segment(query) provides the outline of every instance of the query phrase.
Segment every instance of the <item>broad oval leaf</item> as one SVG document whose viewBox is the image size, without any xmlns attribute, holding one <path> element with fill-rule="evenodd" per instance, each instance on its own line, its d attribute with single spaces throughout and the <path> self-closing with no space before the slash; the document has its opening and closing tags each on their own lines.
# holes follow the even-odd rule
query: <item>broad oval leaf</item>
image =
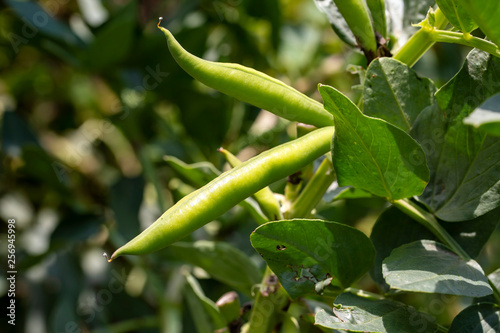
<svg viewBox="0 0 500 333">
<path fill-rule="evenodd" d="M 372 278 L 383 290 L 387 291 L 389 287 L 385 282 L 382 272 L 382 261 L 389 256 L 393 250 L 405 244 L 424 239 L 433 240 L 438 240 L 426 227 L 415 221 L 395 207 L 393 206 L 382 213 L 377 220 L 372 230 L 370 237 L 376 250 L 376 254 L 375 263 L 370 272 Z M 488 240 L 498 224 L 500 216 L 500 209 L 495 210 L 475 219 L 461 222 L 450 223 L 438 221 L 442 226 L 472 258 L 476 258 Z"/>
<path fill-rule="evenodd" d="M 417 292 L 438 293 L 473 297 L 486 296 L 493 292 L 481 267 L 475 260 L 466 261 L 460 258 L 444 245 L 431 240 L 421 240 L 404 245 L 394 250 L 389 257 L 383 261 L 383 275 L 387 283 L 394 289 Z"/>
<path fill-rule="evenodd" d="M 467 11 L 466 8 L 459 4 L 459 0 L 436 0 L 439 7 L 442 11 L 446 17 L 454 27 L 461 31 L 465 33 L 470 33 L 478 27 L 477 25 Z"/>
<path fill-rule="evenodd" d="M 349 286 L 367 272 L 373 263 L 375 252 L 373 246 L 367 236 L 357 229 L 339 223 L 320 220 L 295 219 L 272 222 L 260 226 L 252 233 L 251 238 L 252 245 L 278 277 L 283 286 L 293 299 L 307 294 L 322 293 L 324 289 L 337 292 Z"/>
<path fill-rule="evenodd" d="M 459 313 L 453 321 L 449 331 L 455 333 L 485 332 L 492 333 L 500 331 L 500 308 L 498 305 L 491 303 L 483 303 L 481 304 L 476 304 L 468 307 Z"/>
<path fill-rule="evenodd" d="M 434 103 L 434 99 L 435 87 L 431 80 L 424 78 L 420 78 L 414 70 L 399 61 L 387 57 L 375 60 L 370 65 L 366 73 L 363 90 L 363 113 L 369 116 L 381 118 L 407 132 L 409 132 L 415 120 L 422 110 Z"/>
<path fill-rule="evenodd" d="M 332 156 L 334 167 L 336 171 L 339 185 L 344 186 L 351 186 L 368 191 L 378 196 L 394 200 L 421 194 L 424 189 L 429 178 L 429 172 L 422 147 L 405 132 L 381 119 L 366 116 L 344 95 L 332 87 L 320 84 L 319 90 L 322 96 L 326 110 L 333 114 L 336 129 L 333 140 Z"/>
<path fill-rule="evenodd" d="M 464 124 L 471 125 L 482 130 L 482 131 L 491 135 L 500 136 L 500 94 L 496 94 L 487 100 L 480 106 L 474 110 L 471 114 L 464 119 Z"/>
<path fill-rule="evenodd" d="M 500 8 L 498 0 L 456 0 L 470 15 L 474 20 L 487 37 L 493 41 L 496 44 L 500 46 L 500 26 L 498 23 L 498 19 L 500 16 Z"/>
<path fill-rule="evenodd" d="M 320 310 L 316 315 L 314 324 L 324 327 L 337 330 L 343 330 L 351 332 L 373 332 L 382 333 L 405 332 L 415 332 L 428 333 L 435 332 L 436 328 L 436 324 L 433 318 L 426 314 L 418 312 L 415 308 L 406 305 L 402 303 L 390 300 L 374 300 L 362 297 L 349 293 L 343 293 L 336 298 L 333 310 L 334 316 L 327 314 L 325 310 Z"/>
<path fill-rule="evenodd" d="M 431 175 L 428 186 L 419 198 L 436 216 L 445 221 L 461 221 L 470 220 L 489 212 L 500 205 L 500 140 L 464 124 L 463 119 L 488 98 L 493 95 L 500 92 L 500 59 L 478 50 L 473 50 L 468 56 L 466 61 L 460 72 L 436 93 L 437 104 L 422 111 L 410 133 L 423 147 Z"/>
</svg>

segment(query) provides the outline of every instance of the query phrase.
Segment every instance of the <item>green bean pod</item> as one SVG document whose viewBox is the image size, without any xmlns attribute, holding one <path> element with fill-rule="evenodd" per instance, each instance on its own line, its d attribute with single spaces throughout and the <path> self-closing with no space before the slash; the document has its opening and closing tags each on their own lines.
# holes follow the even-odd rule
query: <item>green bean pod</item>
<svg viewBox="0 0 500 333">
<path fill-rule="evenodd" d="M 270 188 L 266 186 L 260 190 L 254 193 L 254 197 L 257 202 L 262 210 L 266 215 L 270 221 L 283 219 L 279 204 Z M 234 168 L 242 163 L 238 158 L 224 148 L 219 148 L 219 152 L 223 154 L 230 165 Z"/>
<path fill-rule="evenodd" d="M 321 127 L 333 125 L 333 116 L 325 110 L 322 104 L 310 98 L 284 83 L 261 72 L 238 64 L 213 62 L 202 59 L 191 54 L 183 48 L 169 31 L 158 24 L 158 28 L 164 33 L 171 54 L 180 67 L 190 75 L 202 83 L 223 93 L 235 98 L 271 112 L 288 120 L 301 122 Z"/>
<path fill-rule="evenodd" d="M 334 0 L 340 12 L 346 21 L 349 27 L 355 36 L 360 46 L 365 52 L 376 54 L 377 46 L 376 40 L 369 9 L 366 0 Z"/>
<path fill-rule="evenodd" d="M 271 149 L 247 161 L 224 173 L 203 187 L 180 200 L 149 227 L 133 239 L 115 251 L 111 257 L 110 261 L 122 255 L 132 255 L 145 254 L 161 249 L 186 236 L 195 230 L 218 217 L 241 201 L 268 185 L 293 173 L 302 168 L 315 159 L 330 151 L 331 140 L 334 132 L 334 127 L 330 126 L 316 130 L 302 137 Z"/>
</svg>

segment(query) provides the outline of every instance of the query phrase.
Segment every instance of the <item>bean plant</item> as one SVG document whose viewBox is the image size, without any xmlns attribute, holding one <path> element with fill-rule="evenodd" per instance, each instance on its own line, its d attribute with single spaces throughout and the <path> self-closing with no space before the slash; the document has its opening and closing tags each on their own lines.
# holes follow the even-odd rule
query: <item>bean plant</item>
<svg viewBox="0 0 500 333">
<path fill-rule="evenodd" d="M 417 26 L 421 28 L 404 43 L 397 41 L 391 26 L 391 9 L 398 1 L 324 1 L 316 0 L 317 5 L 327 14 L 334 29 L 343 40 L 364 52 L 368 67 L 360 69 L 362 92 L 360 100 L 352 101 L 333 86 L 318 84 L 322 105 L 280 81 L 241 65 L 206 61 L 191 54 L 180 45 L 168 29 L 158 26 L 165 35 L 171 55 L 185 71 L 205 85 L 288 119 L 313 126 L 308 133 L 242 163 L 226 150 L 225 154 L 232 168 L 181 200 L 138 236 L 115 251 L 110 260 L 123 255 L 148 253 L 170 245 L 221 215 L 236 204 L 252 196 L 257 205 L 248 205 L 260 225 L 250 235 L 252 246 L 268 265 L 262 279 L 253 292 L 254 298 L 248 319 L 240 318 L 239 304 L 235 298 L 215 304 L 197 295 L 209 315 L 212 328 L 221 331 L 264 332 L 306 332 L 312 329 L 360 332 L 500 332 L 500 269 L 487 276 L 474 258 L 498 222 L 500 199 L 500 124 L 499 120 L 500 28 L 496 22 L 500 15 L 496 1 L 440 0 Z M 387 201 L 388 207 L 378 218 L 369 237 L 359 230 L 337 221 L 324 220 L 314 212 L 320 201 L 377 195 Z M 438 90 L 430 79 L 418 76 L 412 67 L 435 42 L 458 43 L 473 47 L 460 71 Z M 432 316 L 392 298 L 407 292 L 448 294 L 473 298 L 472 304 L 458 314 L 449 328 L 437 324 Z M 281 202 L 267 186 L 294 173 L 301 180 L 289 182 Z M 352 286 L 368 272 L 381 288 L 379 293 L 368 292 Z M 311 163 L 315 165 L 314 174 L 308 179 L 300 178 L 300 172 Z M 472 34 L 478 27 L 487 36 L 482 38 Z M 203 251 L 195 244 L 190 244 L 190 251 Z M 240 262 L 241 266 L 252 265 L 245 259 Z"/>
<path fill-rule="evenodd" d="M 293 124 L 296 138 L 242 161 L 240 151 L 218 150 L 228 166 L 223 173 L 209 161 L 190 164 L 173 156 L 163 156 L 161 160 L 195 188 L 179 186 L 179 200 L 139 234 L 115 232 L 124 225 L 108 226 L 110 256 L 104 253 L 111 266 L 130 261 L 139 272 L 153 255 L 167 251 L 161 258 L 168 267 L 170 260 L 182 261 L 169 276 L 166 290 L 160 289 L 162 275 L 149 272 L 147 283 L 166 294 L 156 299 L 161 313 L 156 317 L 113 326 L 116 332 L 152 327 L 178 333 L 180 289 L 197 332 L 460 332 L 500 332 L 500 267 L 487 274 L 477 259 L 500 219 L 500 11 L 497 0 L 314 0 L 317 10 L 323 12 L 338 37 L 362 59 L 363 66 L 350 66 L 360 81 L 347 96 L 337 88 L 317 81 L 317 93 L 310 96 L 267 74 L 239 64 L 209 61 L 176 39 L 175 27 L 160 19 L 157 26 L 163 42 L 156 48 L 194 79 L 194 83 L 267 111 Z M 446 83 L 436 83 L 412 69 L 435 44 L 460 44 L 471 49 L 459 71 Z M 255 251 L 252 256 L 226 241 L 200 240 L 192 234 L 208 234 L 216 222 L 237 207 L 253 218 L 251 229 L 245 236 Z M 370 230 L 354 227 L 340 217 L 331 219 L 326 211 L 339 203 L 365 199 L 379 200 L 383 207 Z M 450 323 L 443 324 L 435 313 L 414 307 L 408 294 L 417 297 L 425 294 L 443 298 L 459 297 L 461 306 Z M 216 301 L 207 296 L 210 291 L 197 279 L 207 275 L 229 289 Z M 72 50 L 82 47 L 77 39 L 68 50 L 44 44 L 64 59 L 92 63 L 91 47 L 81 59 L 71 58 Z M 145 148 L 139 155 L 140 163 L 150 180 L 157 180 Z M 94 307 L 79 312 L 84 321 L 101 315 Z M 47 28 L 44 33 L 68 40 L 69 33 Z M 174 82 L 177 78 L 157 70 L 155 79 Z M 115 214 L 127 215 L 127 209 L 114 200 Z M 112 193 L 126 192 L 130 183 L 121 183 Z M 106 58 L 90 69 L 98 71 L 108 66 Z M 10 0 L 12 8 L 36 6 Z M 53 239 L 71 238 L 63 229 Z M 109 36 L 126 33 L 117 25 Z M 131 117 L 122 132 L 135 128 Z M 155 181 L 156 194 L 162 196 L 161 183 Z M 114 292 L 110 281 L 108 293 Z"/>
</svg>

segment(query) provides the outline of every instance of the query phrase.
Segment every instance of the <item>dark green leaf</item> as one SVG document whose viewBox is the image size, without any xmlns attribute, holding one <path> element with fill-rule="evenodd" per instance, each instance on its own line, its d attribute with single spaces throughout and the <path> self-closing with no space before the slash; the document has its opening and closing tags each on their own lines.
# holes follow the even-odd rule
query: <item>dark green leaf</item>
<svg viewBox="0 0 500 333">
<path fill-rule="evenodd" d="M 492 333 L 500 331 L 500 308 L 498 305 L 490 303 L 483 303 L 470 306 L 465 309 L 457 315 L 453 321 L 449 331 L 455 333 L 468 333 L 472 332 L 477 333 L 488 332 Z"/>
<path fill-rule="evenodd" d="M 40 147 L 38 140 L 32 130 L 25 121 L 21 118 L 19 114 L 15 112 L 5 112 L 2 117 L 1 132 L 1 145 L 2 151 L 11 156 L 20 156 L 24 145 L 32 145 L 38 147 Z"/>
<path fill-rule="evenodd" d="M 487 100 L 482 105 L 477 108 L 468 116 L 464 120 L 464 124 L 471 125 L 482 130 L 484 132 L 491 135 L 500 136 L 500 94 L 496 94 Z"/>
<path fill-rule="evenodd" d="M 7 4 L 12 8 L 23 21 L 29 24 L 25 31 L 22 31 L 23 37 L 33 37 L 40 32 L 47 36 L 59 41 L 63 42 L 71 46 L 77 46 L 81 47 L 85 45 L 83 41 L 65 24 L 54 18 L 37 3 L 33 1 L 25 1 L 7 0 Z"/>
<path fill-rule="evenodd" d="M 385 258 L 389 256 L 394 249 L 400 246 L 414 241 L 426 239 L 433 240 L 438 239 L 426 228 L 406 215 L 395 207 L 391 207 L 381 214 L 373 228 L 370 237 L 376 249 L 376 255 L 375 264 L 370 272 L 371 276 L 383 290 L 387 291 L 389 287 L 385 282 L 382 272 L 382 263 Z M 500 213 L 500 208 L 473 220 L 451 223 L 439 221 L 446 230 L 472 258 L 476 258 L 495 229 L 499 221 Z"/>
<path fill-rule="evenodd" d="M 325 13 L 333 29 L 340 39 L 349 45 L 354 46 L 358 45 L 355 38 L 347 23 L 338 9 L 336 5 L 333 0 L 314 0 L 318 8 Z"/>
<path fill-rule="evenodd" d="M 500 16 L 500 7 L 497 0 L 456 0 L 474 20 L 487 37 L 500 47 L 500 26 L 498 23 L 498 19 Z"/>
<path fill-rule="evenodd" d="M 85 51 L 84 55 L 84 62 L 91 70 L 103 70 L 124 60 L 130 53 L 131 48 L 133 44 L 134 30 L 136 22 L 135 17 L 137 13 L 135 2 L 129 2 L 116 17 L 111 20 L 106 22 L 104 26 L 100 28 L 93 41 Z M 153 74 L 149 73 L 150 80 L 156 80 Z M 153 84 L 149 82 L 146 87 Z"/>
<path fill-rule="evenodd" d="M 446 17 L 454 27 L 461 31 L 465 33 L 469 33 L 476 29 L 477 25 L 474 21 L 470 16 L 465 7 L 459 4 L 459 0 L 436 0 L 439 7 L 442 11 Z"/>
<path fill-rule="evenodd" d="M 487 98 L 500 91 L 500 59 L 478 50 L 473 50 L 469 55 L 463 67 L 458 74 L 437 92 L 436 99 L 439 106 L 432 106 L 425 109 L 417 119 L 410 134 L 423 146 L 431 174 L 431 179 L 423 194 L 419 198 L 439 218 L 446 221 L 461 221 L 473 219 L 495 209 L 500 203 L 500 142 L 498 138 L 489 136 L 463 123 L 463 119 L 468 115 Z"/>
<path fill-rule="evenodd" d="M 316 324 L 327 328 L 352 332 L 365 332 L 390 333 L 415 332 L 428 333 L 435 332 L 436 326 L 434 319 L 426 314 L 418 312 L 415 308 L 401 303 L 389 300 L 374 300 L 362 297 L 349 293 L 345 293 L 336 298 L 333 310 L 335 316 L 328 315 L 324 310 L 320 310 L 316 315 Z"/>
<path fill-rule="evenodd" d="M 488 279 L 493 283 L 498 290 L 500 290 L 500 268 L 493 272 L 488 275 Z M 488 296 L 477 298 L 474 299 L 473 303 L 496 303 L 495 297 L 492 295 L 488 295 Z"/>
<path fill-rule="evenodd" d="M 368 68 L 365 78 L 363 96 L 363 113 L 369 116 L 381 118 L 407 132 L 409 132 L 415 120 L 421 111 L 428 106 L 433 104 L 434 100 L 435 86 L 429 79 L 419 77 L 416 72 L 406 65 L 396 60 L 389 58 L 381 58 L 372 62 Z"/>
<path fill-rule="evenodd" d="M 117 228 L 123 238 L 127 239 L 131 239 L 140 232 L 139 211 L 142 203 L 145 183 L 143 177 L 138 177 L 134 178 L 122 178 L 111 187 L 110 198 L 110 204 L 114 214 L 117 224 Z"/>
<path fill-rule="evenodd" d="M 250 293 L 252 286 L 260 282 L 262 277 L 259 269 L 255 263 L 247 256 L 242 252 L 229 244 L 220 242 L 199 241 L 194 243 L 177 242 L 169 247 L 176 259 L 187 262 L 191 264 L 202 268 L 215 279 L 247 294 Z"/>
<path fill-rule="evenodd" d="M 375 253 L 371 242 L 361 231 L 339 223 L 319 220 L 306 220 L 298 219 L 272 222 L 258 227 L 251 236 L 252 245 L 261 255 L 279 279 L 283 286 L 292 298 L 308 294 L 322 293 L 323 288 L 339 291 L 347 287 L 364 274 L 371 267 Z"/>
<path fill-rule="evenodd" d="M 326 109 L 333 114 L 336 127 L 333 141 L 332 156 L 334 166 L 340 186 L 351 186 L 368 191 L 378 196 L 385 197 L 392 200 L 410 197 L 422 193 L 429 178 L 429 171 L 426 165 L 424 153 L 418 143 L 403 131 L 381 119 L 373 118 L 363 115 L 356 106 L 345 96 L 332 87 L 323 85 L 319 88 Z"/>
<path fill-rule="evenodd" d="M 473 260 L 466 261 L 460 258 L 444 245 L 431 240 L 421 240 L 404 245 L 394 250 L 383 262 L 383 275 L 390 287 L 394 289 L 417 292 L 439 293 L 464 296 L 477 297 L 491 294 L 492 290 L 480 265 Z"/>
</svg>

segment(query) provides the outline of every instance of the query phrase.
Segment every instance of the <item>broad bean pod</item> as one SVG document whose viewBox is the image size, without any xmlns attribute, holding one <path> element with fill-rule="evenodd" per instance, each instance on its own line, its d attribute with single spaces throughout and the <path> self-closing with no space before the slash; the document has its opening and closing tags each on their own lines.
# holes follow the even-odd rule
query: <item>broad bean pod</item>
<svg viewBox="0 0 500 333">
<path fill-rule="evenodd" d="M 262 210 L 266 215 L 270 221 L 275 220 L 279 220 L 283 219 L 279 204 L 272 191 L 269 187 L 266 186 L 260 190 L 253 194 L 259 205 Z M 224 148 L 219 148 L 219 152 L 223 154 L 230 165 L 234 168 L 242 163 L 238 158 Z"/>
<path fill-rule="evenodd" d="M 335 3 L 357 40 L 361 48 L 367 53 L 371 53 L 375 54 L 377 49 L 377 45 L 369 9 L 366 0 L 334 0 Z"/>
<path fill-rule="evenodd" d="M 160 26 L 160 21 L 157 27 L 164 33 L 171 54 L 180 67 L 190 75 L 202 83 L 223 93 L 235 98 L 271 112 L 288 120 L 301 122 L 320 127 L 333 125 L 333 116 L 325 110 L 322 104 L 280 81 L 254 69 L 237 64 L 229 63 L 223 63 L 208 61 L 195 56 L 184 49 L 173 36 L 170 31 Z"/>
<path fill-rule="evenodd" d="M 329 126 L 314 131 L 302 137 L 271 149 L 247 161 L 224 173 L 203 187 L 180 200 L 149 227 L 133 239 L 115 251 L 111 257 L 110 261 L 122 255 L 129 255 L 146 254 L 161 249 L 182 238 L 211 221 L 215 219 L 240 202 L 266 186 L 299 170 L 320 156 L 330 151 L 331 142 L 335 127 Z"/>
</svg>

